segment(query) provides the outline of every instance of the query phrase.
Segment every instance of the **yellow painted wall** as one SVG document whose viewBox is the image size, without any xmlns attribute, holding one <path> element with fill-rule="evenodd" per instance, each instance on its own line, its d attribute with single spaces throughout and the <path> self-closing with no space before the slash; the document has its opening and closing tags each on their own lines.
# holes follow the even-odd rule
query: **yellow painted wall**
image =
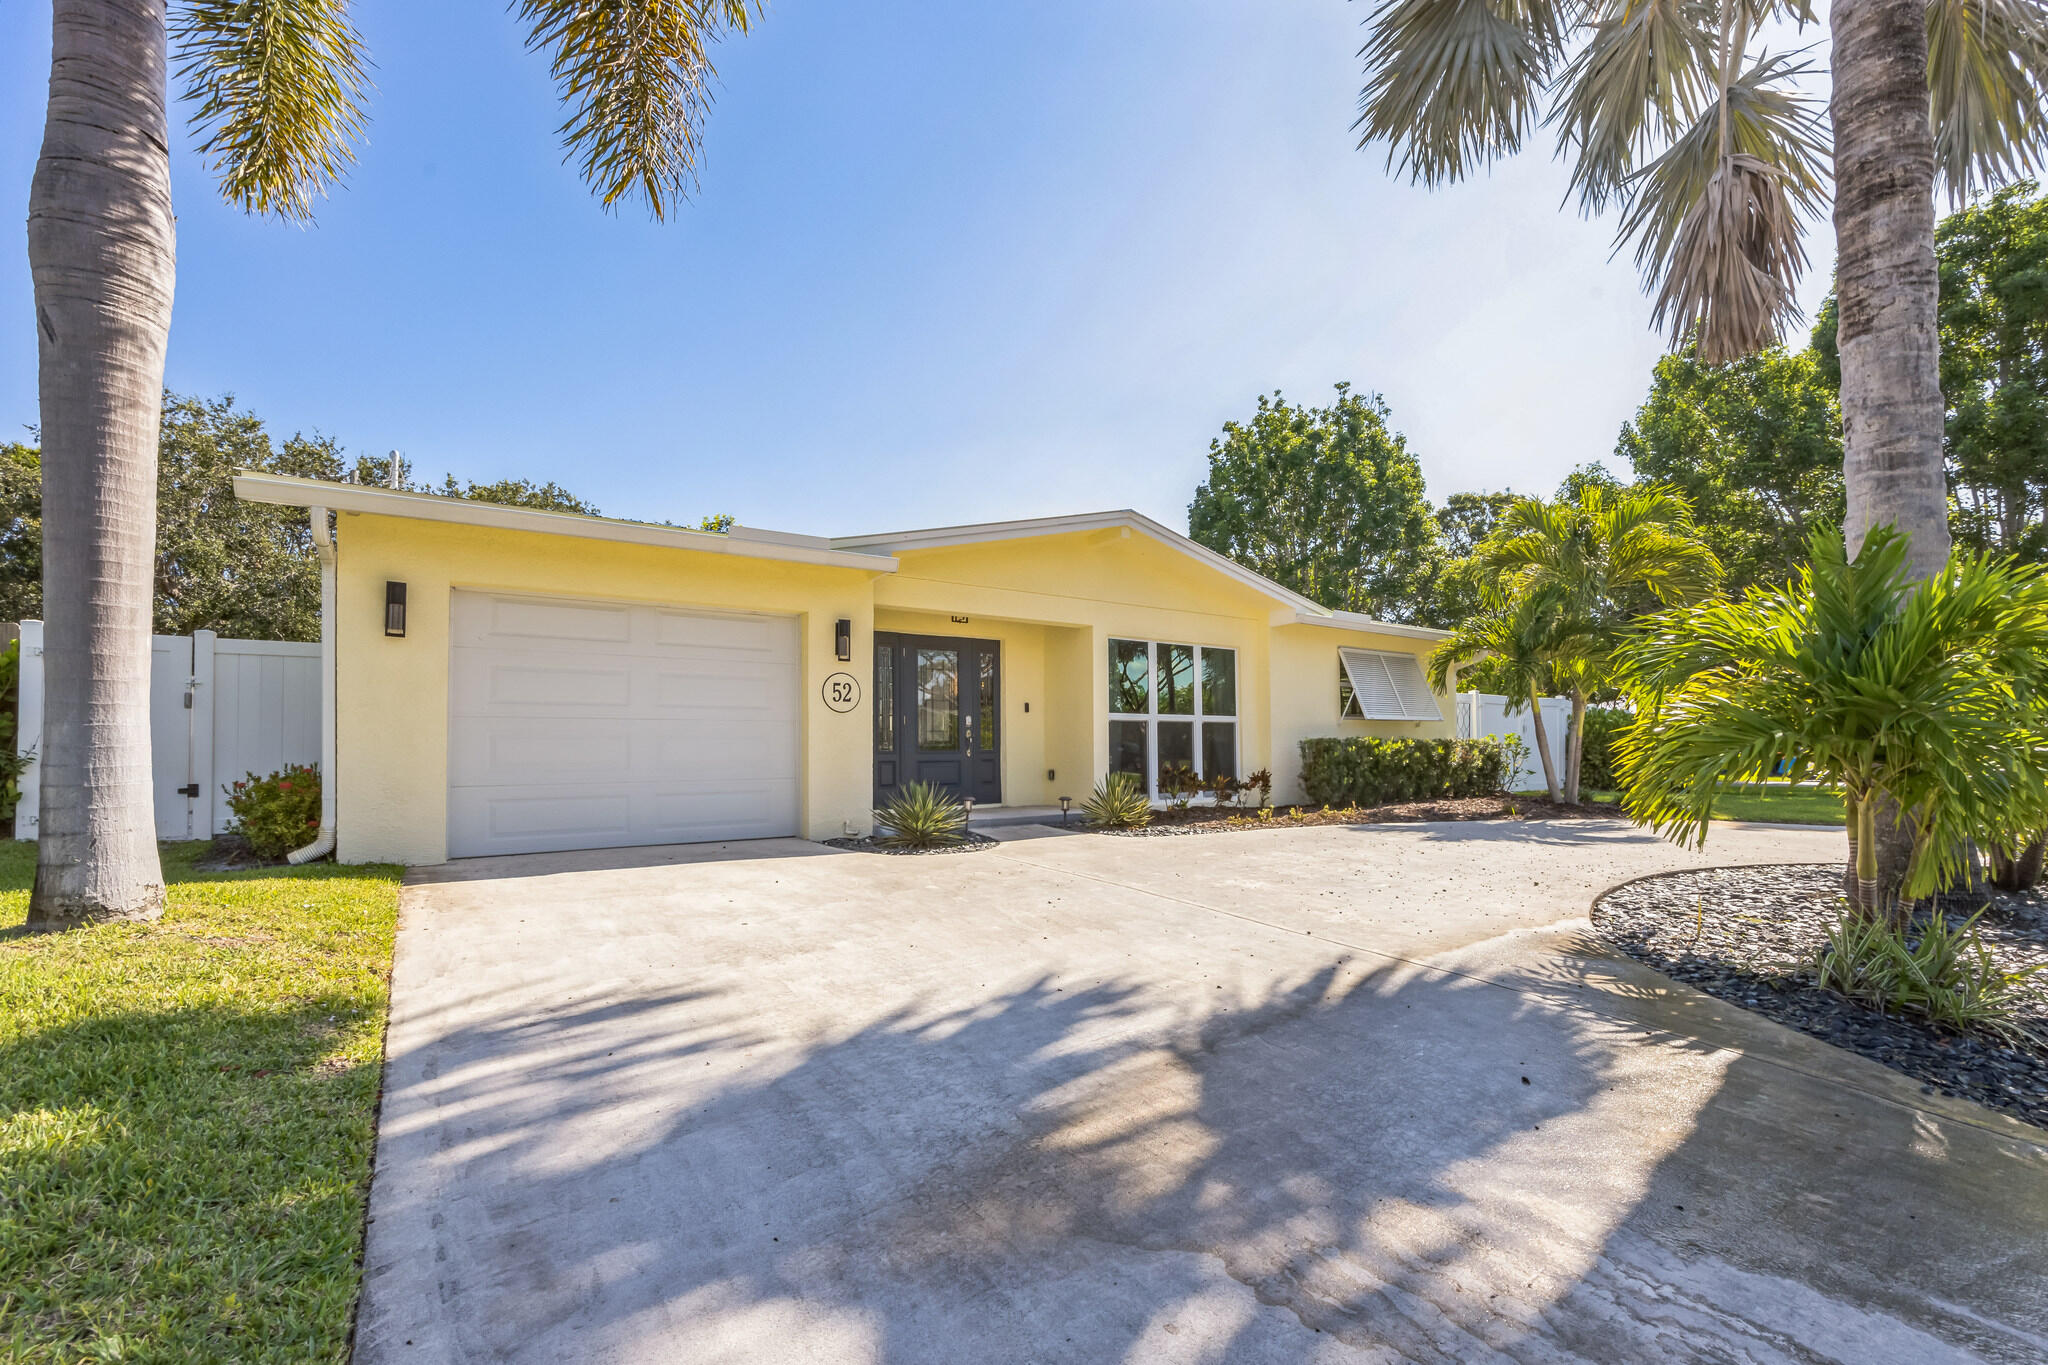
<svg viewBox="0 0 2048 1365">
<path fill-rule="evenodd" d="M 1108 768 L 1108 640 L 1116 638 L 1223 647 L 1237 650 L 1240 767 L 1246 772 L 1265 765 L 1271 713 L 1267 680 L 1268 621 L 1277 601 L 1140 532 L 1114 528 L 925 550 L 898 550 L 899 572 L 875 581 L 877 619 L 938 621 L 931 633 L 998 639 L 1007 624 L 1051 626 L 1035 638 L 1048 704 L 1041 738 L 1043 761 L 1026 770 L 1019 761 L 1006 761 L 1006 804 L 1050 804 L 1062 793 L 1082 800 Z M 1050 784 L 1043 777 L 1048 767 L 1058 775 Z"/>
<path fill-rule="evenodd" d="M 454 589 L 531 593 L 798 615 L 802 626 L 802 833 L 820 839 L 867 828 L 872 794 L 870 680 L 873 572 L 359 514 L 339 517 L 337 668 L 337 813 L 341 861 L 441 862 L 446 858 L 450 601 Z M 824 677 L 843 669 L 862 679 L 863 705 L 846 715 L 829 712 L 820 697 Z M 407 635 L 389 639 L 382 634 L 385 580 L 408 582 Z M 842 616 L 854 620 L 855 663 L 842 665 L 834 658 L 833 625 Z"/>
<path fill-rule="evenodd" d="M 1298 743 L 1305 738 L 1364 736 L 1391 738 L 1455 738 L 1455 717 L 1449 699 L 1439 694 L 1437 701 L 1445 719 L 1438 723 L 1406 721 L 1373 721 L 1339 717 L 1339 649 L 1346 647 L 1414 654 L 1426 662 L 1432 641 L 1297 623 L 1271 630 L 1274 684 L 1272 697 L 1274 803 L 1289 804 L 1307 800 L 1300 781 L 1301 765 Z"/>
</svg>

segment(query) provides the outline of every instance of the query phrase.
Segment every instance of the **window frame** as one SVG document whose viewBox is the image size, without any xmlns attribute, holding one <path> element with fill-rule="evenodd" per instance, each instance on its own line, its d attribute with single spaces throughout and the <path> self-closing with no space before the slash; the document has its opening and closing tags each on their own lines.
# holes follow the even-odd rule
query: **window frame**
<svg viewBox="0 0 2048 1365">
<path fill-rule="evenodd" d="M 1232 702 L 1242 701 L 1243 680 L 1236 666 L 1238 648 L 1171 640 L 1140 640 L 1132 637 L 1109 636 L 1102 662 L 1107 680 L 1118 645 L 1144 645 L 1147 664 L 1146 712 L 1107 711 L 1104 734 L 1117 722 L 1131 722 L 1144 724 L 1144 788 L 1149 802 L 1161 801 L 1158 786 L 1159 754 L 1158 727 L 1161 722 L 1190 724 L 1192 728 L 1193 765 L 1198 776 L 1206 778 L 1204 757 L 1206 728 L 1210 721 L 1231 726 L 1231 762 L 1235 775 L 1242 775 L 1242 706 L 1237 706 L 1228 714 L 1206 712 L 1205 657 L 1211 651 L 1231 656 Z M 1162 651 L 1171 645 L 1193 650 L 1192 713 L 1161 713 L 1159 673 Z"/>
</svg>

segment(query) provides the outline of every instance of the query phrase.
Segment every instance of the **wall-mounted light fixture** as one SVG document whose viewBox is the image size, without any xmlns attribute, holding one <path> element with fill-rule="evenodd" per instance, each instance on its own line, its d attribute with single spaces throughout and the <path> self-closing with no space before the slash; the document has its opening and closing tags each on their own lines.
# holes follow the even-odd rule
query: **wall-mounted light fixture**
<svg viewBox="0 0 2048 1365">
<path fill-rule="evenodd" d="M 406 633 L 407 583 L 399 581 L 387 581 L 386 589 L 384 634 L 390 637 L 404 637 Z"/>
<path fill-rule="evenodd" d="M 836 621 L 835 630 L 835 650 L 837 659 L 843 662 L 852 660 L 852 623 L 850 619 L 841 618 Z"/>
</svg>

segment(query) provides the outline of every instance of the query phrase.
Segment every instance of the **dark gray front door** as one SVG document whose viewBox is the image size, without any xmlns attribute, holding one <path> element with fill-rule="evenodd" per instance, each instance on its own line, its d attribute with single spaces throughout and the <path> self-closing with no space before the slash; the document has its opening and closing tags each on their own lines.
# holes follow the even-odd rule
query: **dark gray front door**
<svg viewBox="0 0 2048 1365">
<path fill-rule="evenodd" d="M 996 641 L 877 633 L 875 637 L 875 801 L 879 807 L 903 786 L 915 782 L 932 783 L 984 805 L 1000 802 L 1001 730 L 999 646 Z"/>
</svg>

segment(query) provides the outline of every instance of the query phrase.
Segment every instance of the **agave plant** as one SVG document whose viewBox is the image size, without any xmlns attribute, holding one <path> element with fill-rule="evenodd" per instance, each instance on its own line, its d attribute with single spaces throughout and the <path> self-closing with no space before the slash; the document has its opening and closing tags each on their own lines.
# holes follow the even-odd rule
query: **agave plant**
<svg viewBox="0 0 2048 1365">
<path fill-rule="evenodd" d="M 919 782 L 908 784 L 897 791 L 884 806 L 874 811 L 875 821 L 887 830 L 875 841 L 887 847 L 922 849 L 952 845 L 961 842 L 965 834 L 967 817 L 963 805 L 943 788 L 935 784 Z"/>
<path fill-rule="evenodd" d="M 1960 553 L 1932 580 L 1908 583 L 1905 539 L 1881 527 L 1852 562 L 1837 534 L 1818 531 L 1811 540 L 1812 564 L 1788 587 L 1754 589 L 1742 599 L 1672 609 L 1650 619 L 1643 635 L 1620 652 L 1621 678 L 1636 704 L 1637 718 L 1618 741 L 1619 771 L 1629 814 L 1684 844 L 1703 843 L 1716 793 L 1729 783 L 1762 780 L 1783 765 L 1793 781 L 1815 778 L 1844 792 L 1850 826 L 1853 906 L 1860 914 L 1900 916 L 1903 903 L 1928 895 L 1966 869 L 1968 840 L 1998 842 L 2048 824 L 2048 724 L 2037 698 L 2048 681 L 2048 581 L 2037 567 Z M 1904 815 L 1912 846 L 1898 887 L 1879 885 L 1879 816 L 1894 808 Z"/>
<path fill-rule="evenodd" d="M 1145 827 L 1150 822 L 1151 812 L 1149 801 L 1136 775 L 1128 773 L 1110 773 L 1100 782 L 1082 806 L 1083 813 L 1091 824 L 1100 828 L 1121 830 Z"/>
</svg>

